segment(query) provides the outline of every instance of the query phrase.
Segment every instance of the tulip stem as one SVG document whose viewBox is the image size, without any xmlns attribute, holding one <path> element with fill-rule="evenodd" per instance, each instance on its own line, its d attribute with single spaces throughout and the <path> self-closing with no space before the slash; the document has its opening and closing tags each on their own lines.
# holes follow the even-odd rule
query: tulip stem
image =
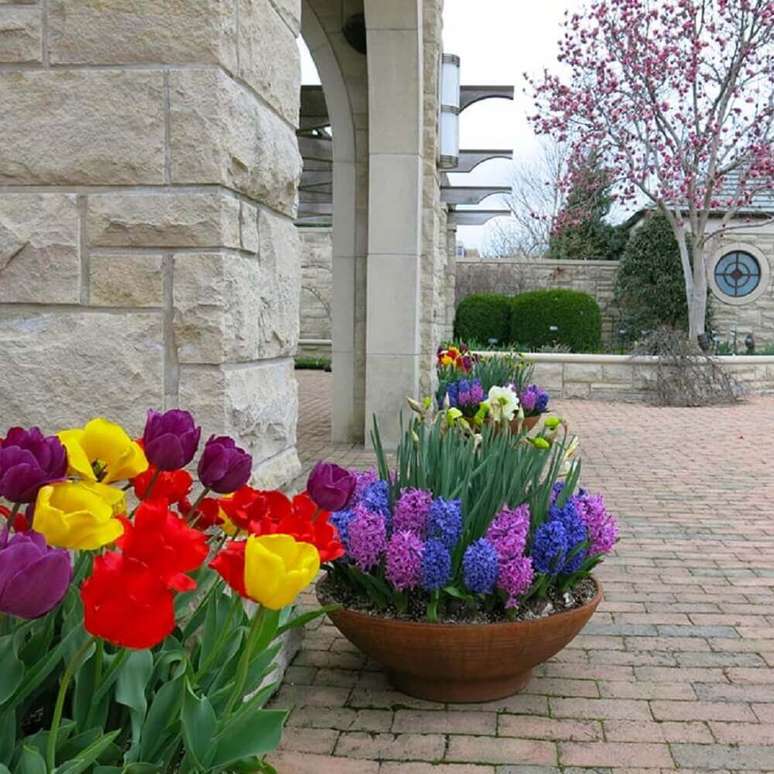
<svg viewBox="0 0 774 774">
<path fill-rule="evenodd" d="M 56 754 L 57 740 L 63 712 L 66 695 L 71 681 L 86 654 L 94 642 L 94 637 L 89 637 L 76 652 L 70 660 L 61 679 L 55 705 L 48 738 L 46 763 L 48 772 L 53 772 L 56 764 Z"/>
<path fill-rule="evenodd" d="M 205 487 L 193 504 L 189 510 L 186 517 L 188 521 L 192 520 L 191 526 L 195 527 L 198 520 L 196 517 L 195 519 L 198 507 L 208 494 L 211 491 L 209 487 Z"/>
<path fill-rule="evenodd" d="M 224 717 L 230 717 L 235 705 L 242 697 L 249 669 L 253 648 L 262 631 L 266 616 L 266 612 L 263 606 L 259 606 L 253 618 L 237 668 L 234 688 L 225 707 Z"/>
</svg>

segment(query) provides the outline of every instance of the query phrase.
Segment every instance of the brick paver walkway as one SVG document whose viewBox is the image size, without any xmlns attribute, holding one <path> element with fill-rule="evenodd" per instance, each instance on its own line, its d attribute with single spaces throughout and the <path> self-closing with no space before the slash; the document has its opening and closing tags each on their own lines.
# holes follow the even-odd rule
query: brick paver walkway
<svg viewBox="0 0 774 774">
<path fill-rule="evenodd" d="M 658 409 L 641 405 L 567 401 L 556 407 L 580 436 L 584 463 L 583 480 L 590 488 L 603 490 L 623 525 L 618 551 L 599 570 L 607 598 L 589 625 L 570 647 L 541 668 L 523 695 L 489 704 L 446 706 L 419 701 L 390 690 L 379 667 L 364 658 L 327 623 L 310 632 L 275 703 L 293 708 L 281 751 L 274 760 L 280 774 L 467 774 L 638 771 L 774 771 L 774 486 L 771 475 L 774 452 L 774 399 L 767 398 L 724 409 Z M 364 451 L 327 445 L 326 374 L 301 374 L 303 416 L 298 439 L 306 463 L 324 454 L 349 464 L 369 461 Z"/>
</svg>

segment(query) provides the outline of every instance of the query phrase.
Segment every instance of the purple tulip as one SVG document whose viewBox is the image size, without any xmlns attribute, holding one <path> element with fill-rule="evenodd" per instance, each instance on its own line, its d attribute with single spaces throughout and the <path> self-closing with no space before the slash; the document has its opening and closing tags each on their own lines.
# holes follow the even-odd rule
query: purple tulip
<svg viewBox="0 0 774 774">
<path fill-rule="evenodd" d="M 231 494 L 248 482 L 252 472 L 252 456 L 237 446 L 231 437 L 220 437 L 212 436 L 205 445 L 198 467 L 199 479 L 205 487 L 221 494 Z"/>
<path fill-rule="evenodd" d="M 326 511 L 335 512 L 343 509 L 349 502 L 357 482 L 355 476 L 347 470 L 333 463 L 327 463 L 320 461 L 314 468 L 310 474 L 307 483 L 307 492 L 318 507 Z"/>
<path fill-rule="evenodd" d="M 143 447 L 149 462 L 161 471 L 171 471 L 183 468 L 191 462 L 197 450 L 202 429 L 196 426 L 192 415 L 187 411 L 175 409 L 162 413 L 149 409 L 143 436 Z"/>
<path fill-rule="evenodd" d="M 0 496 L 16 503 L 30 503 L 34 501 L 40 488 L 48 483 L 64 478 L 67 471 L 67 455 L 64 447 L 56 436 L 44 437 L 39 428 L 33 427 L 28 430 L 16 427 L 9 430 L 6 438 L 0 442 Z"/>
<path fill-rule="evenodd" d="M 45 615 L 60 603 L 68 589 L 73 574 L 69 551 L 49 547 L 42 535 L 33 531 L 16 533 L 11 538 L 7 529 L 0 533 L 0 612 L 25 619 L 34 619 Z"/>
</svg>

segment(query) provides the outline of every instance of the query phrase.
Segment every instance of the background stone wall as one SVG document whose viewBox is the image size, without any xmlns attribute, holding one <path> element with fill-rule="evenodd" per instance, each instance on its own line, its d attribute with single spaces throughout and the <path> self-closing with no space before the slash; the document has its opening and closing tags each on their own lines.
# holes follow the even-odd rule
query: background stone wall
<svg viewBox="0 0 774 774">
<path fill-rule="evenodd" d="M 552 399 L 580 398 L 584 399 L 618 401 L 649 401 L 655 388 L 657 369 L 656 359 L 652 357 L 634 357 L 618 355 L 534 353 L 527 356 L 534 365 L 534 380 L 550 392 Z M 717 359 L 720 364 L 752 394 L 765 394 L 774 393 L 774 356 L 726 356 Z"/>
<path fill-rule="evenodd" d="M 550 288 L 566 288 L 587 292 L 596 299 L 602 312 L 603 338 L 607 340 L 612 338 L 614 333 L 615 311 L 613 305 L 613 292 L 618 263 L 613 261 L 603 261 L 492 259 L 466 258 L 457 258 L 456 269 L 456 303 L 458 304 L 469 295 L 482 292 L 515 295 L 527 291 Z"/>
<path fill-rule="evenodd" d="M 299 242 L 293 220 L 300 163 L 295 136 L 300 69 L 295 39 L 300 23 L 300 0 L 133 0 L 43 0 L 21 5 L 0 4 L 0 425 L 36 423 L 50 431 L 102 414 L 123 422 L 134 434 L 142 429 L 146 408 L 182 406 L 195 412 L 206 432 L 233 433 L 254 453 L 258 480 L 266 486 L 289 478 L 299 466 L 295 446 L 297 399 L 292 357 L 297 345 L 300 271 Z"/>
</svg>

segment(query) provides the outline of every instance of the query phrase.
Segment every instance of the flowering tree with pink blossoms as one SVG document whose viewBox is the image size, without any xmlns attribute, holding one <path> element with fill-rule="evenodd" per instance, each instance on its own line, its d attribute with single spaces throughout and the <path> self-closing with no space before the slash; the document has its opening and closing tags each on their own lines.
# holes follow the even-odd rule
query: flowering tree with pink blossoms
<svg viewBox="0 0 774 774">
<path fill-rule="evenodd" d="M 748 215 L 756 194 L 774 189 L 774 0 L 606 0 L 590 3 L 581 13 L 567 14 L 559 54 L 560 70 L 531 80 L 537 111 L 530 119 L 536 131 L 570 144 L 573 156 L 581 160 L 592 148 L 613 176 L 619 201 L 647 200 L 669 219 L 679 246 L 689 312 L 689 337 L 703 337 L 707 302 L 707 259 L 721 235 L 741 226 L 739 218 Z"/>
</svg>

